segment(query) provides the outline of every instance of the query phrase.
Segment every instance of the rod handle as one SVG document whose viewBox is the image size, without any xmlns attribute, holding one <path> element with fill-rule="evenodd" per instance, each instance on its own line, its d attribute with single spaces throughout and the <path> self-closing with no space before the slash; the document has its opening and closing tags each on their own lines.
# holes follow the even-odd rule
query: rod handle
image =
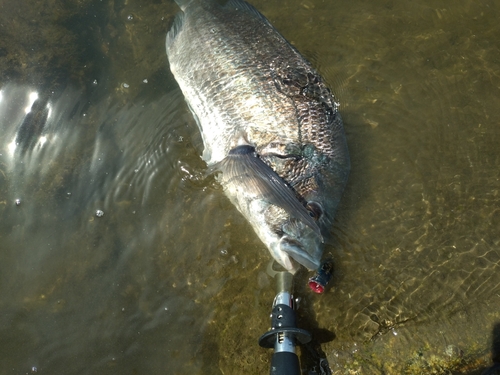
<svg viewBox="0 0 500 375">
<path fill-rule="evenodd" d="M 291 352 L 287 352 L 275 352 L 272 356 L 271 362 L 271 366 L 270 375 L 299 375 L 301 374 L 299 362 L 297 354 Z"/>
</svg>

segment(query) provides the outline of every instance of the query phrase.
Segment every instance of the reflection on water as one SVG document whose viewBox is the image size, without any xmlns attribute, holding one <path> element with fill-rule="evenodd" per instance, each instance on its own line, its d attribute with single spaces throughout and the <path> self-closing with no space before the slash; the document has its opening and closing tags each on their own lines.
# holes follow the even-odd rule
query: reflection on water
<svg viewBox="0 0 500 375">
<path fill-rule="evenodd" d="M 163 39 L 177 7 L 173 2 L 104 2 L 87 0 L 57 8 L 53 3 L 4 2 L 0 20 L 5 30 L 0 53 L 0 364 L 14 374 L 34 372 L 88 374 L 140 373 L 204 374 L 267 373 L 270 353 L 258 347 L 257 338 L 268 329 L 274 282 L 264 273 L 269 259 L 266 250 L 210 177 L 206 178 L 198 130 L 168 69 Z M 336 246 L 325 249 L 336 261 L 334 287 L 323 296 L 312 296 L 305 287 L 306 274 L 298 276 L 297 293 L 302 298 L 299 325 L 311 331 L 334 372 L 368 374 L 467 371 L 489 365 L 494 323 L 500 321 L 500 171 L 498 98 L 500 87 L 498 6 L 494 1 L 430 2 L 326 2 L 322 1 L 253 2 L 319 68 L 340 98 L 352 159 L 352 175 L 335 223 Z M 312 363 L 310 353 L 302 352 L 303 363 Z"/>
</svg>

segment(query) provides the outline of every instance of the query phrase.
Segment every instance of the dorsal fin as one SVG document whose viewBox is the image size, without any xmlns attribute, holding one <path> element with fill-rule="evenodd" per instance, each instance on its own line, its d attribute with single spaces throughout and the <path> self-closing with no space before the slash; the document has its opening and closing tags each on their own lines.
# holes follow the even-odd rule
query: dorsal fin
<svg viewBox="0 0 500 375">
<path fill-rule="evenodd" d="M 181 11 L 176 14 L 173 24 L 167 34 L 166 40 L 166 44 L 167 54 L 168 56 L 168 51 L 171 45 L 175 39 L 182 29 L 184 22 L 184 17 L 185 19 L 184 13 Z"/>
<path fill-rule="evenodd" d="M 245 1 L 241 0 L 230 0 L 223 6 L 226 8 L 230 8 L 238 10 L 250 14 L 259 19 L 265 22 L 270 25 L 269 21 L 254 7 L 250 4 Z"/>
</svg>

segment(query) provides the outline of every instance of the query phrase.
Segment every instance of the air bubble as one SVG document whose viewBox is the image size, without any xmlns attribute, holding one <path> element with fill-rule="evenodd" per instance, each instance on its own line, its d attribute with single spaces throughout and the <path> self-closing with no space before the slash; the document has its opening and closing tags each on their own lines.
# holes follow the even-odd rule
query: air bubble
<svg viewBox="0 0 500 375">
<path fill-rule="evenodd" d="M 128 22 L 129 21 L 132 21 L 134 18 L 135 17 L 131 14 L 130 13 L 127 17 Z"/>
<path fill-rule="evenodd" d="M 122 87 L 126 89 L 130 87 L 129 84 L 125 83 L 122 83 Z"/>
<path fill-rule="evenodd" d="M 16 199 L 15 202 L 16 206 L 20 206 L 21 202 L 21 200 L 20 199 Z"/>
<path fill-rule="evenodd" d="M 148 79 L 144 79 L 142 82 L 146 84 L 148 83 Z"/>
<path fill-rule="evenodd" d="M 104 213 L 103 211 L 98 209 L 97 211 L 96 209 L 95 216 L 97 217 L 101 217 L 105 214 Z"/>
</svg>

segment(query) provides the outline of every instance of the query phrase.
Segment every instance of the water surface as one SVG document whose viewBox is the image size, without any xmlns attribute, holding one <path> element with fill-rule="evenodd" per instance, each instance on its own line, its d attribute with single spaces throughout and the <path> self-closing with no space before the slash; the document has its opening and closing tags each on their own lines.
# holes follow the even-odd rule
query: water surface
<svg viewBox="0 0 500 375">
<path fill-rule="evenodd" d="M 258 347 L 257 338 L 268 329 L 270 308 L 274 295 L 273 280 L 265 273 L 270 257 L 249 226 L 225 197 L 212 177 L 206 177 L 200 135 L 169 70 L 163 40 L 177 8 L 174 2 L 138 1 L 18 2 L 3 0 L 0 25 L 0 373 L 129 374 L 266 374 L 271 352 Z M 337 244 L 325 250 L 335 258 L 336 270 L 332 288 L 323 296 L 314 296 L 304 287 L 308 274 L 298 274 L 296 291 L 301 300 L 298 325 L 313 332 L 315 353 L 326 358 L 334 374 L 445 373 L 449 370 L 465 373 L 488 365 L 493 326 L 500 320 L 500 116 L 498 111 L 500 92 L 499 7 L 495 1 L 296 1 L 256 1 L 252 3 L 318 68 L 340 100 L 352 161 L 352 174 L 333 229 Z M 310 350 L 300 352 L 304 367 L 312 369 L 315 364 Z"/>
</svg>

